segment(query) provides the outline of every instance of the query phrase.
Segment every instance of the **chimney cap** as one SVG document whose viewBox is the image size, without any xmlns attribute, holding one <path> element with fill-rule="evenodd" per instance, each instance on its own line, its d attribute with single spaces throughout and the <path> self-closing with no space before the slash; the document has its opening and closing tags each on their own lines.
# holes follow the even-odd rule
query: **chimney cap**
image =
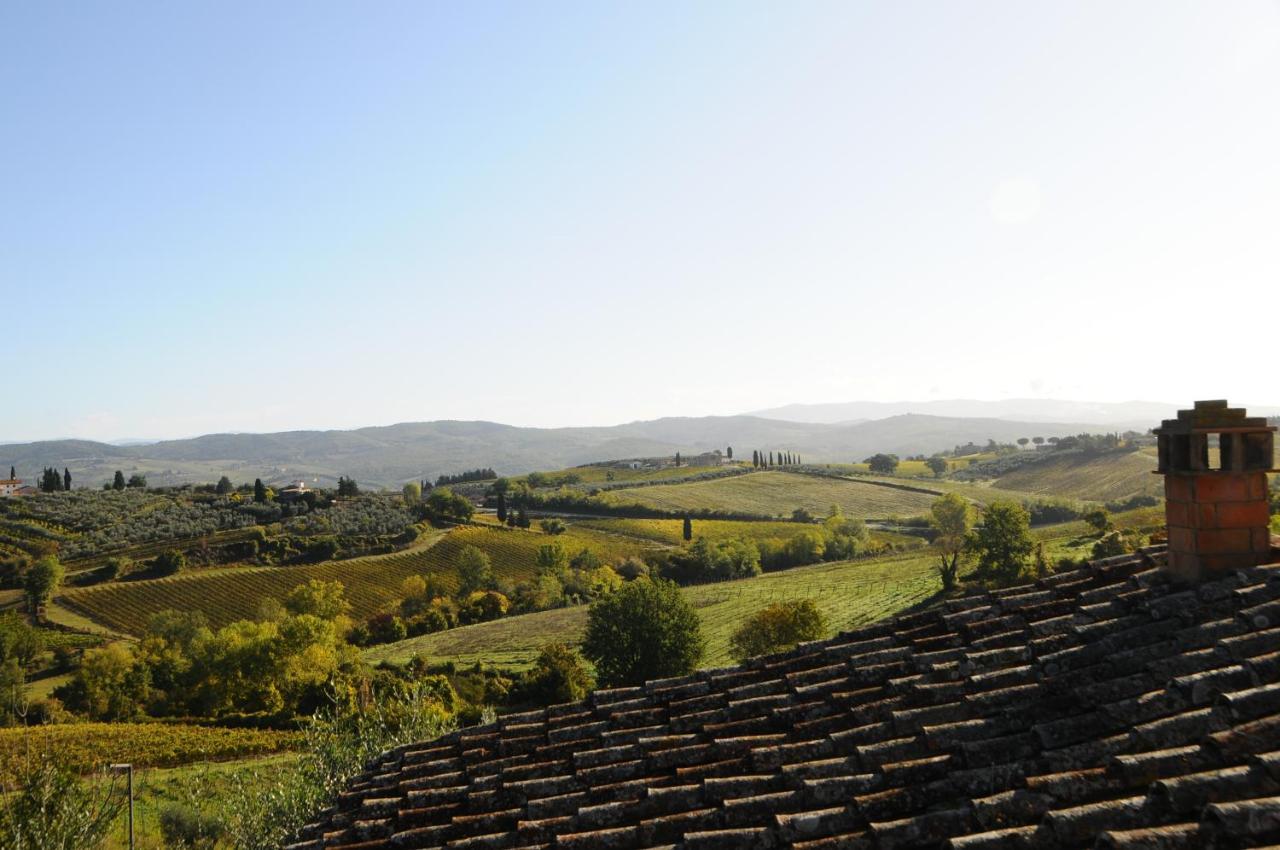
<svg viewBox="0 0 1280 850">
<path fill-rule="evenodd" d="M 1202 400 L 1195 402 L 1192 409 L 1179 410 L 1177 418 L 1163 420 L 1161 428 L 1153 429 L 1154 434 L 1179 434 L 1276 432 L 1276 428 L 1269 425 L 1266 417 L 1249 417 L 1245 408 L 1231 408 L 1226 400 Z"/>
</svg>

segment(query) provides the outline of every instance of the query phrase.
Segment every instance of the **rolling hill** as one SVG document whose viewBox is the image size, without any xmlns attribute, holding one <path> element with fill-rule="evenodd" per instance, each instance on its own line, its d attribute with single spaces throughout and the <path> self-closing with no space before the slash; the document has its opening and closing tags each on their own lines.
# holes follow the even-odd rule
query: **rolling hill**
<svg viewBox="0 0 1280 850">
<path fill-rule="evenodd" d="M 873 421 L 840 425 L 786 422 L 750 416 L 670 418 L 606 427 L 541 429 L 517 427 L 489 422 L 439 421 L 401 424 L 344 431 L 300 431 L 263 434 L 220 434 L 127 447 L 77 439 L 0 445 L 0 467 L 16 466 L 20 477 L 30 480 L 44 467 L 69 468 L 76 482 L 95 487 L 110 479 L 115 470 L 145 473 L 151 485 L 216 481 L 223 473 L 237 482 L 261 478 L 270 485 L 300 479 L 331 486 L 340 475 L 351 476 L 366 486 L 398 488 L 401 483 L 477 467 L 492 467 L 504 475 L 572 466 L 607 459 L 693 453 L 734 446 L 743 457 L 753 449 L 798 451 L 806 460 L 824 462 L 859 460 L 872 453 L 927 454 L 967 442 L 1008 441 L 1024 436 L 1064 436 L 1091 430 L 1081 423 L 1027 423 L 991 418 L 956 418 L 908 414 Z"/>
</svg>

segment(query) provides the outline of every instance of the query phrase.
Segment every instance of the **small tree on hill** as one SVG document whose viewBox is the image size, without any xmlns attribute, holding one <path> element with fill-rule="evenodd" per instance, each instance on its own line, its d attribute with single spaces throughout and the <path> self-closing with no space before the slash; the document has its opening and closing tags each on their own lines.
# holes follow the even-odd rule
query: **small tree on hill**
<svg viewBox="0 0 1280 850">
<path fill-rule="evenodd" d="M 548 518 L 539 522 L 540 527 L 545 534 L 552 535 L 556 535 L 563 534 L 567 529 L 565 524 L 560 518 Z"/>
<path fill-rule="evenodd" d="M 1100 536 L 1105 534 L 1112 529 L 1112 525 L 1109 513 L 1104 508 L 1100 508 L 1089 511 L 1085 514 L 1083 518 L 1086 523 Z"/>
<path fill-rule="evenodd" d="M 1040 436 L 1032 437 L 1032 443 L 1037 446 L 1042 446 L 1045 442 L 1045 438 Z"/>
<path fill-rule="evenodd" d="M 24 589 L 33 610 L 47 603 L 56 592 L 64 576 L 64 569 L 57 557 L 53 555 L 46 555 L 38 560 L 29 568 L 24 581 Z"/>
<path fill-rule="evenodd" d="M 1017 438 L 1017 442 L 1019 446 L 1024 448 L 1031 441 L 1025 437 Z"/>
<path fill-rule="evenodd" d="M 402 486 L 402 496 L 406 505 L 416 505 L 421 501 L 422 493 L 421 483 L 416 482 L 408 482 Z"/>
<path fill-rule="evenodd" d="M 459 577 L 459 586 L 458 597 L 465 597 L 477 590 L 487 590 L 494 586 L 495 581 L 490 559 L 483 551 L 473 545 L 464 545 L 458 554 L 457 569 Z"/>
<path fill-rule="evenodd" d="M 938 455 L 934 455 L 925 461 L 926 465 L 935 476 L 939 477 L 947 472 L 948 466 L 946 459 Z"/>
<path fill-rule="evenodd" d="M 267 490 L 263 482 L 260 478 L 256 478 L 254 484 L 254 501 L 257 503 L 265 503 L 267 499 Z"/>
<path fill-rule="evenodd" d="M 879 453 L 867 459 L 867 461 L 870 471 L 881 474 L 892 475 L 896 470 L 899 464 L 899 460 L 897 456 L 892 454 Z"/>
<path fill-rule="evenodd" d="M 126 488 L 126 480 L 121 470 L 115 471 L 112 486 L 112 490 L 121 491 Z"/>
<path fill-rule="evenodd" d="M 127 487 L 131 489 L 147 489 L 147 477 L 142 473 L 134 473 L 128 478 Z"/>
<path fill-rule="evenodd" d="M 973 510 L 967 500 L 955 493 L 949 493 L 936 500 L 931 507 L 930 522 L 937 535 L 933 542 L 939 553 L 940 560 L 938 570 L 945 591 L 949 591 L 955 587 L 958 577 L 961 558 L 966 547 L 972 526 Z"/>
<path fill-rule="evenodd" d="M 977 576 L 985 581 L 1008 582 L 1015 580 L 1024 570 L 1035 543 L 1030 534 L 1029 514 L 1023 506 L 1015 502 L 999 500 L 988 505 L 983 513 L 983 522 L 970 537 L 970 549 L 976 553 L 978 560 Z"/>
<path fill-rule="evenodd" d="M 827 620 L 811 599 L 805 599 L 776 603 L 761 610 L 746 620 L 730 639 L 730 651 L 735 659 L 742 661 L 755 656 L 778 652 L 795 647 L 798 643 L 821 639 L 827 632 Z"/>
<path fill-rule="evenodd" d="M 215 492 L 219 495 L 226 495 L 232 492 L 234 486 L 229 478 L 225 475 L 220 477 L 215 488 Z"/>
<path fill-rule="evenodd" d="M 687 542 L 693 540 L 692 522 L 690 516 L 685 516 L 683 519 L 682 534 L 683 540 Z"/>
<path fill-rule="evenodd" d="M 601 683 L 607 686 L 636 685 L 648 680 L 683 675 L 694 671 L 706 651 L 698 616 L 673 582 L 641 578 L 625 584 L 614 593 L 601 598 L 591 605 L 582 649 L 583 655 L 594 663 Z"/>
</svg>

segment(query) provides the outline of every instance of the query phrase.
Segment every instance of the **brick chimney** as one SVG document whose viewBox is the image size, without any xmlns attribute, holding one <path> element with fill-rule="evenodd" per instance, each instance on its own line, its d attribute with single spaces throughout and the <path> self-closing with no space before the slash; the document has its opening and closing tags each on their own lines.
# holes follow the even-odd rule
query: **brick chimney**
<svg viewBox="0 0 1280 850">
<path fill-rule="evenodd" d="M 1265 418 L 1248 416 L 1243 408 L 1230 408 L 1225 400 L 1196 401 L 1192 410 L 1180 410 L 1177 419 L 1167 420 L 1154 433 L 1158 435 L 1159 473 L 1164 474 L 1168 536 L 1168 570 L 1180 580 L 1193 582 L 1215 572 L 1257 565 L 1272 561 L 1267 473 L 1272 471 L 1275 427 L 1269 427 Z M 1211 465 L 1210 447 L 1215 441 L 1220 452 L 1216 463 Z"/>
</svg>

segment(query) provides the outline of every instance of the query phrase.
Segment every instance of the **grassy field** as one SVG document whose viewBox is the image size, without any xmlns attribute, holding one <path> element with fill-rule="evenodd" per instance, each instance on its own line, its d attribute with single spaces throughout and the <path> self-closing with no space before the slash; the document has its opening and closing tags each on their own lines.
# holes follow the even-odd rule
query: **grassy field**
<svg viewBox="0 0 1280 850">
<path fill-rule="evenodd" d="M 665 510 L 682 511 L 718 510 L 763 516 L 789 516 L 794 509 L 802 507 L 817 515 L 824 515 L 832 504 L 839 504 L 847 515 L 862 518 L 880 518 L 921 514 L 927 511 L 935 496 L 859 481 L 774 471 L 767 471 L 718 480 L 614 490 L 602 494 L 601 498 L 615 504 L 638 504 Z"/>
<path fill-rule="evenodd" d="M 709 644 L 704 666 L 729 664 L 728 639 L 744 617 L 774 602 L 812 597 L 827 615 L 834 630 L 844 630 L 882 618 L 929 598 L 939 587 L 932 557 L 921 552 L 867 560 L 814 565 L 737 581 L 690 587 L 683 591 L 701 617 Z M 586 621 L 586 607 L 580 606 L 525 615 L 456 629 L 366 650 L 365 657 L 372 662 L 387 660 L 402 662 L 417 654 L 433 662 L 452 660 L 460 664 L 480 662 L 518 667 L 530 664 L 544 644 L 556 641 L 578 642 Z"/>
<path fill-rule="evenodd" d="M 397 602 L 402 581 L 412 575 L 438 574 L 447 585 L 457 580 L 455 564 L 459 550 L 465 545 L 473 545 L 490 555 L 496 575 L 517 582 L 533 577 L 537 547 L 556 540 L 572 555 L 587 547 L 608 563 L 642 551 L 646 547 L 640 541 L 587 529 L 573 530 L 553 538 L 538 531 L 514 530 L 489 526 L 459 527 L 440 537 L 434 546 L 382 556 L 293 567 L 254 567 L 211 569 L 160 579 L 114 583 L 66 591 L 58 599 L 59 606 L 112 630 L 134 636 L 141 633 L 152 613 L 166 609 L 202 611 L 214 627 L 253 616 L 262 599 L 284 597 L 295 587 L 312 579 L 342 582 L 355 619 L 364 619 Z"/>
<path fill-rule="evenodd" d="M 199 762 L 175 768 L 145 768 L 134 772 L 135 822 L 135 850 L 174 850 L 165 840 L 160 829 L 160 815 L 166 808 L 176 805 L 195 810 L 206 816 L 221 817 L 227 811 L 238 774 L 248 771 L 267 772 L 289 767 L 297 757 L 292 754 L 282 754 L 225 762 Z M 127 829 L 127 816 L 123 816 L 108 837 L 104 850 L 128 850 Z M 230 846 L 225 840 L 217 845 L 220 850 L 230 850 Z"/>
<path fill-rule="evenodd" d="M 719 467 L 695 466 L 670 467 L 659 469 L 638 469 L 618 468 L 611 466 L 587 466 L 570 468 L 544 473 L 549 479 L 558 480 L 568 476 L 577 476 L 581 485 L 603 484 L 629 482 L 678 481 L 691 477 L 722 470 L 746 467 L 750 465 L 737 461 L 733 463 L 726 463 Z M 524 475 L 511 480 L 518 481 L 526 480 Z"/>
<path fill-rule="evenodd" d="M 1042 461 L 1019 468 L 997 479 L 993 484 L 997 487 L 1040 495 L 1099 501 L 1119 499 L 1138 494 L 1159 496 L 1163 493 L 1161 477 L 1152 474 L 1157 467 L 1153 450 L 1123 453 L 1112 453 L 1095 456 L 1067 454 L 1058 457 L 1050 456 Z"/>
</svg>

